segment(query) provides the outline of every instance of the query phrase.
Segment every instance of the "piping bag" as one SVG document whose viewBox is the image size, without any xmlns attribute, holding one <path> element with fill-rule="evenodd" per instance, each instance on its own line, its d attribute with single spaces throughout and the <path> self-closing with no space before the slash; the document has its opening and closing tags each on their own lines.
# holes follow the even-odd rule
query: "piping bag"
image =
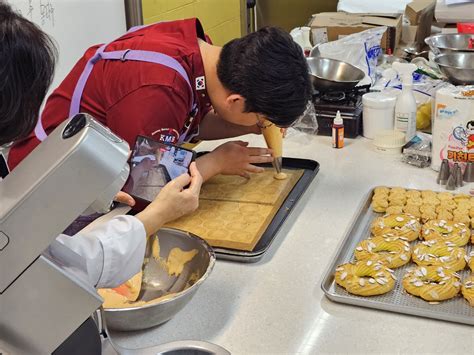
<svg viewBox="0 0 474 355">
<path fill-rule="evenodd" d="M 273 160 L 272 164 L 278 174 L 280 174 L 282 170 L 282 155 L 283 135 L 281 129 L 271 122 L 267 120 L 263 120 L 263 125 L 261 126 L 261 130 L 266 142 L 268 148 L 273 149 Z"/>
</svg>

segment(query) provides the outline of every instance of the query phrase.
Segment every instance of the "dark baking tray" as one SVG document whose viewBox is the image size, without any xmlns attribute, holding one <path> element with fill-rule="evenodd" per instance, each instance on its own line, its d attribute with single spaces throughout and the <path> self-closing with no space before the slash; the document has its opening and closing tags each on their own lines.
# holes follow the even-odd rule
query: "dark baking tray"
<svg viewBox="0 0 474 355">
<path fill-rule="evenodd" d="M 283 168 L 288 169 L 304 169 L 303 174 L 285 199 L 255 247 L 252 251 L 246 251 L 217 247 L 213 247 L 218 259 L 236 261 L 250 263 L 256 262 L 260 260 L 268 249 L 275 238 L 278 232 L 293 209 L 298 201 L 306 190 L 319 171 L 320 164 L 313 160 L 293 158 L 288 158 L 284 157 L 282 161 Z M 271 167 L 271 164 L 255 164 L 264 167 Z"/>
</svg>

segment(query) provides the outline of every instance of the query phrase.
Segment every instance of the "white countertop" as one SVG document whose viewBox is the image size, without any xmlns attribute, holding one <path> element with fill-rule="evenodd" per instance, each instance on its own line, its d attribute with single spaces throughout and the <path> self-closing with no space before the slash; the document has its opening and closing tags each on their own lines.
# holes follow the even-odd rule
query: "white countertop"
<svg viewBox="0 0 474 355">
<path fill-rule="evenodd" d="M 208 341 L 222 346 L 234 354 L 248 354 L 383 353 L 413 353 L 472 354 L 474 350 L 474 328 L 470 326 L 335 303 L 326 298 L 320 286 L 322 276 L 335 253 L 358 207 L 369 190 L 376 185 L 385 185 L 440 190 L 435 181 L 436 173 L 429 168 L 421 169 L 401 163 L 398 157 L 385 156 L 372 151 L 371 141 L 364 138 L 353 140 L 346 139 L 346 147 L 340 150 L 333 149 L 329 137 L 298 135 L 289 135 L 284 144 L 284 156 L 317 160 L 321 165 L 320 171 L 285 223 L 266 255 L 259 262 L 252 264 L 218 261 L 212 273 L 187 306 L 168 322 L 161 326 L 143 331 L 111 334 L 118 344 L 133 348 L 155 345 L 171 341 L 188 339 Z M 262 136 L 247 136 L 243 138 L 256 145 L 264 145 Z M 199 150 L 210 150 L 220 142 L 207 142 L 199 146 Z"/>
</svg>

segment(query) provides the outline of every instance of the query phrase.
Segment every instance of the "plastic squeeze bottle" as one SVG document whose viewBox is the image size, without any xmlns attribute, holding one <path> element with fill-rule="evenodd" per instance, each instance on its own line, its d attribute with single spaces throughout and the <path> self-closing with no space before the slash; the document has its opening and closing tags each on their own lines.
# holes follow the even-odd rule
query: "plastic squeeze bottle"
<svg viewBox="0 0 474 355">
<path fill-rule="evenodd" d="M 405 133 L 405 141 L 408 142 L 416 135 L 416 117 L 417 107 L 415 97 L 413 93 L 412 84 L 413 79 L 412 74 L 417 68 L 416 64 L 408 63 L 400 63 L 396 62 L 391 66 L 400 74 L 402 81 L 402 92 L 398 95 L 395 106 L 395 129 Z"/>
<path fill-rule="evenodd" d="M 336 116 L 333 121 L 332 130 L 332 138 L 333 148 L 343 148 L 344 146 L 344 127 L 343 120 L 340 114 L 340 113 L 339 109 L 336 114 Z"/>
</svg>

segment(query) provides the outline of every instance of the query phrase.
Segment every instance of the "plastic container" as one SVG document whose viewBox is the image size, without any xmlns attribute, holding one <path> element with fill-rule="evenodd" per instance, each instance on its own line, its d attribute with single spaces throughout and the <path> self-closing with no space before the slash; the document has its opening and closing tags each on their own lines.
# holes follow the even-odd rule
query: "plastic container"
<svg viewBox="0 0 474 355">
<path fill-rule="evenodd" d="M 394 113 L 396 100 L 396 96 L 384 94 L 380 92 L 370 92 L 372 93 L 367 93 L 362 96 L 363 110 L 363 136 L 370 139 L 374 139 L 377 133 L 382 130 L 393 130 L 394 126 Z"/>
<path fill-rule="evenodd" d="M 373 141 L 374 147 L 377 152 L 385 154 L 392 155 L 401 154 L 402 148 L 405 144 L 405 133 L 400 131 L 392 130 L 384 130 L 377 133 Z"/>
</svg>

